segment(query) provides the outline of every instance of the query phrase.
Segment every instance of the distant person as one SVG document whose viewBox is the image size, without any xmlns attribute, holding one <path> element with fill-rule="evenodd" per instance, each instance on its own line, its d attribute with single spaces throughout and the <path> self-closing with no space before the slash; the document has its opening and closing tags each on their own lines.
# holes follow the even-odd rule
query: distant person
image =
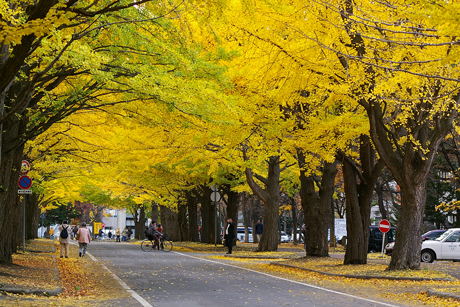
<svg viewBox="0 0 460 307">
<path fill-rule="evenodd" d="M 108 239 L 111 240 L 112 238 L 112 232 L 113 231 L 109 230 L 108 235 Z"/>
<path fill-rule="evenodd" d="M 132 227 L 128 227 L 127 234 L 127 241 L 128 241 L 130 240 L 133 233 L 133 232 L 131 228 Z"/>
<path fill-rule="evenodd" d="M 99 239 L 101 240 L 103 238 L 104 234 L 103 230 L 101 229 L 103 228 L 99 229 Z"/>
<path fill-rule="evenodd" d="M 260 242 L 261 237 L 263 230 L 263 224 L 262 224 L 260 219 L 259 219 L 255 227 L 255 232 L 257 236 L 257 241 Z"/>
<path fill-rule="evenodd" d="M 75 225 L 72 230 L 73 234 L 73 239 L 75 240 L 77 236 L 78 228 L 78 227 L 79 226 Z"/>
<path fill-rule="evenodd" d="M 54 228 L 50 228 L 49 235 L 50 233 L 50 239 L 54 239 Z"/>
<path fill-rule="evenodd" d="M 225 232 L 224 239 L 225 237 L 226 244 L 228 248 L 228 252 L 225 254 L 232 254 L 232 252 L 233 242 L 235 237 L 234 230 L 234 226 L 232 218 L 228 218 L 227 221 L 227 226 Z"/>
<path fill-rule="evenodd" d="M 116 232 L 116 242 L 120 242 L 120 232 L 119 227 L 117 227 Z"/>
<path fill-rule="evenodd" d="M 122 235 L 122 242 L 126 242 L 127 240 L 127 229 L 125 226 L 124 228 L 121 235 Z"/>
<path fill-rule="evenodd" d="M 148 239 L 154 241 L 154 249 L 157 248 L 159 249 L 159 240 L 161 233 L 158 232 L 155 221 L 153 221 L 149 226 L 147 231 L 147 235 Z"/>
<path fill-rule="evenodd" d="M 79 246 L 79 257 L 84 257 L 86 253 L 87 247 L 91 240 L 91 236 L 89 231 L 86 227 L 86 223 L 83 222 L 80 228 L 77 233 L 77 235 Z"/>
<path fill-rule="evenodd" d="M 61 225 L 60 224 L 58 228 L 60 232 L 59 238 L 60 246 L 60 258 L 63 258 L 64 253 L 65 254 L 65 258 L 68 258 L 70 239 L 71 228 L 68 224 L 67 220 L 64 220 Z"/>
</svg>

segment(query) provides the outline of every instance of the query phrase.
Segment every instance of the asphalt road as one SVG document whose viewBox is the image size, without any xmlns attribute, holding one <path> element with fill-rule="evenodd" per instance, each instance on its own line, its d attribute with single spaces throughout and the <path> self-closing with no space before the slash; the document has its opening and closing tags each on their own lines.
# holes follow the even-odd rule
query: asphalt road
<svg viewBox="0 0 460 307">
<path fill-rule="evenodd" d="M 193 253 L 161 252 L 162 251 L 143 252 L 139 245 L 120 243 L 92 242 L 89 252 L 112 272 L 126 290 L 130 292 L 138 306 L 148 307 L 153 306 L 221 306 L 226 307 L 259 305 L 264 306 L 343 306 L 396 306 L 386 303 L 369 300 L 301 283 L 288 280 L 215 261 L 198 258 Z"/>
</svg>

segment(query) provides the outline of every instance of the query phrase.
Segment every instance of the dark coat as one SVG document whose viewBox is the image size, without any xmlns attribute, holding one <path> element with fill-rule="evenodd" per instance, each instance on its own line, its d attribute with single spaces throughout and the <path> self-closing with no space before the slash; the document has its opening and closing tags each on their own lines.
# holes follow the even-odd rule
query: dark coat
<svg viewBox="0 0 460 307">
<path fill-rule="evenodd" d="M 235 239 L 234 227 L 234 223 L 229 223 L 228 225 L 227 223 L 228 229 L 228 235 L 225 231 L 225 233 L 224 237 L 227 242 L 233 242 L 234 237 Z"/>
</svg>

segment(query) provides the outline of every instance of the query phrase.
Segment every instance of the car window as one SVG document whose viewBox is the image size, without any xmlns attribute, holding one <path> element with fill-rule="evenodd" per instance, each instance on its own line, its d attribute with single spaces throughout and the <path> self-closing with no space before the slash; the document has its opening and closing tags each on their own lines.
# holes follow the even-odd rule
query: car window
<svg viewBox="0 0 460 307">
<path fill-rule="evenodd" d="M 442 235 L 434 240 L 438 241 L 442 241 L 446 238 L 450 236 L 454 231 L 453 230 L 449 230 L 445 232 Z"/>
<path fill-rule="evenodd" d="M 460 232 L 455 232 L 451 234 L 445 241 L 446 242 L 460 242 Z"/>
</svg>

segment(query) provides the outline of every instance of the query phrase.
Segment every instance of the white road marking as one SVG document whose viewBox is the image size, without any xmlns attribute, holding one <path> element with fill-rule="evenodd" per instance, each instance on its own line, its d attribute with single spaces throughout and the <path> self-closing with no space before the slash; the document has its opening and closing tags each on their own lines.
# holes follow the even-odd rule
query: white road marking
<svg viewBox="0 0 460 307">
<path fill-rule="evenodd" d="M 393 305 L 388 303 L 381 302 L 345 293 L 336 291 L 321 287 L 310 284 L 297 281 L 291 280 L 273 275 L 241 267 L 212 260 L 200 258 L 177 252 L 172 252 L 174 253 L 191 258 L 218 264 L 227 266 L 247 271 L 273 278 L 301 285 L 310 287 L 316 289 L 344 296 L 372 303 L 390 307 L 397 307 L 397 305 Z"/>
<path fill-rule="evenodd" d="M 87 255 L 94 261 L 99 263 L 104 269 L 108 271 L 113 278 L 136 300 L 144 307 L 152 307 L 154 306 L 150 304 L 134 291 L 121 279 L 115 274 L 110 271 L 104 264 L 99 262 L 97 258 L 96 258 L 88 252 L 87 251 L 85 256 Z"/>
</svg>

